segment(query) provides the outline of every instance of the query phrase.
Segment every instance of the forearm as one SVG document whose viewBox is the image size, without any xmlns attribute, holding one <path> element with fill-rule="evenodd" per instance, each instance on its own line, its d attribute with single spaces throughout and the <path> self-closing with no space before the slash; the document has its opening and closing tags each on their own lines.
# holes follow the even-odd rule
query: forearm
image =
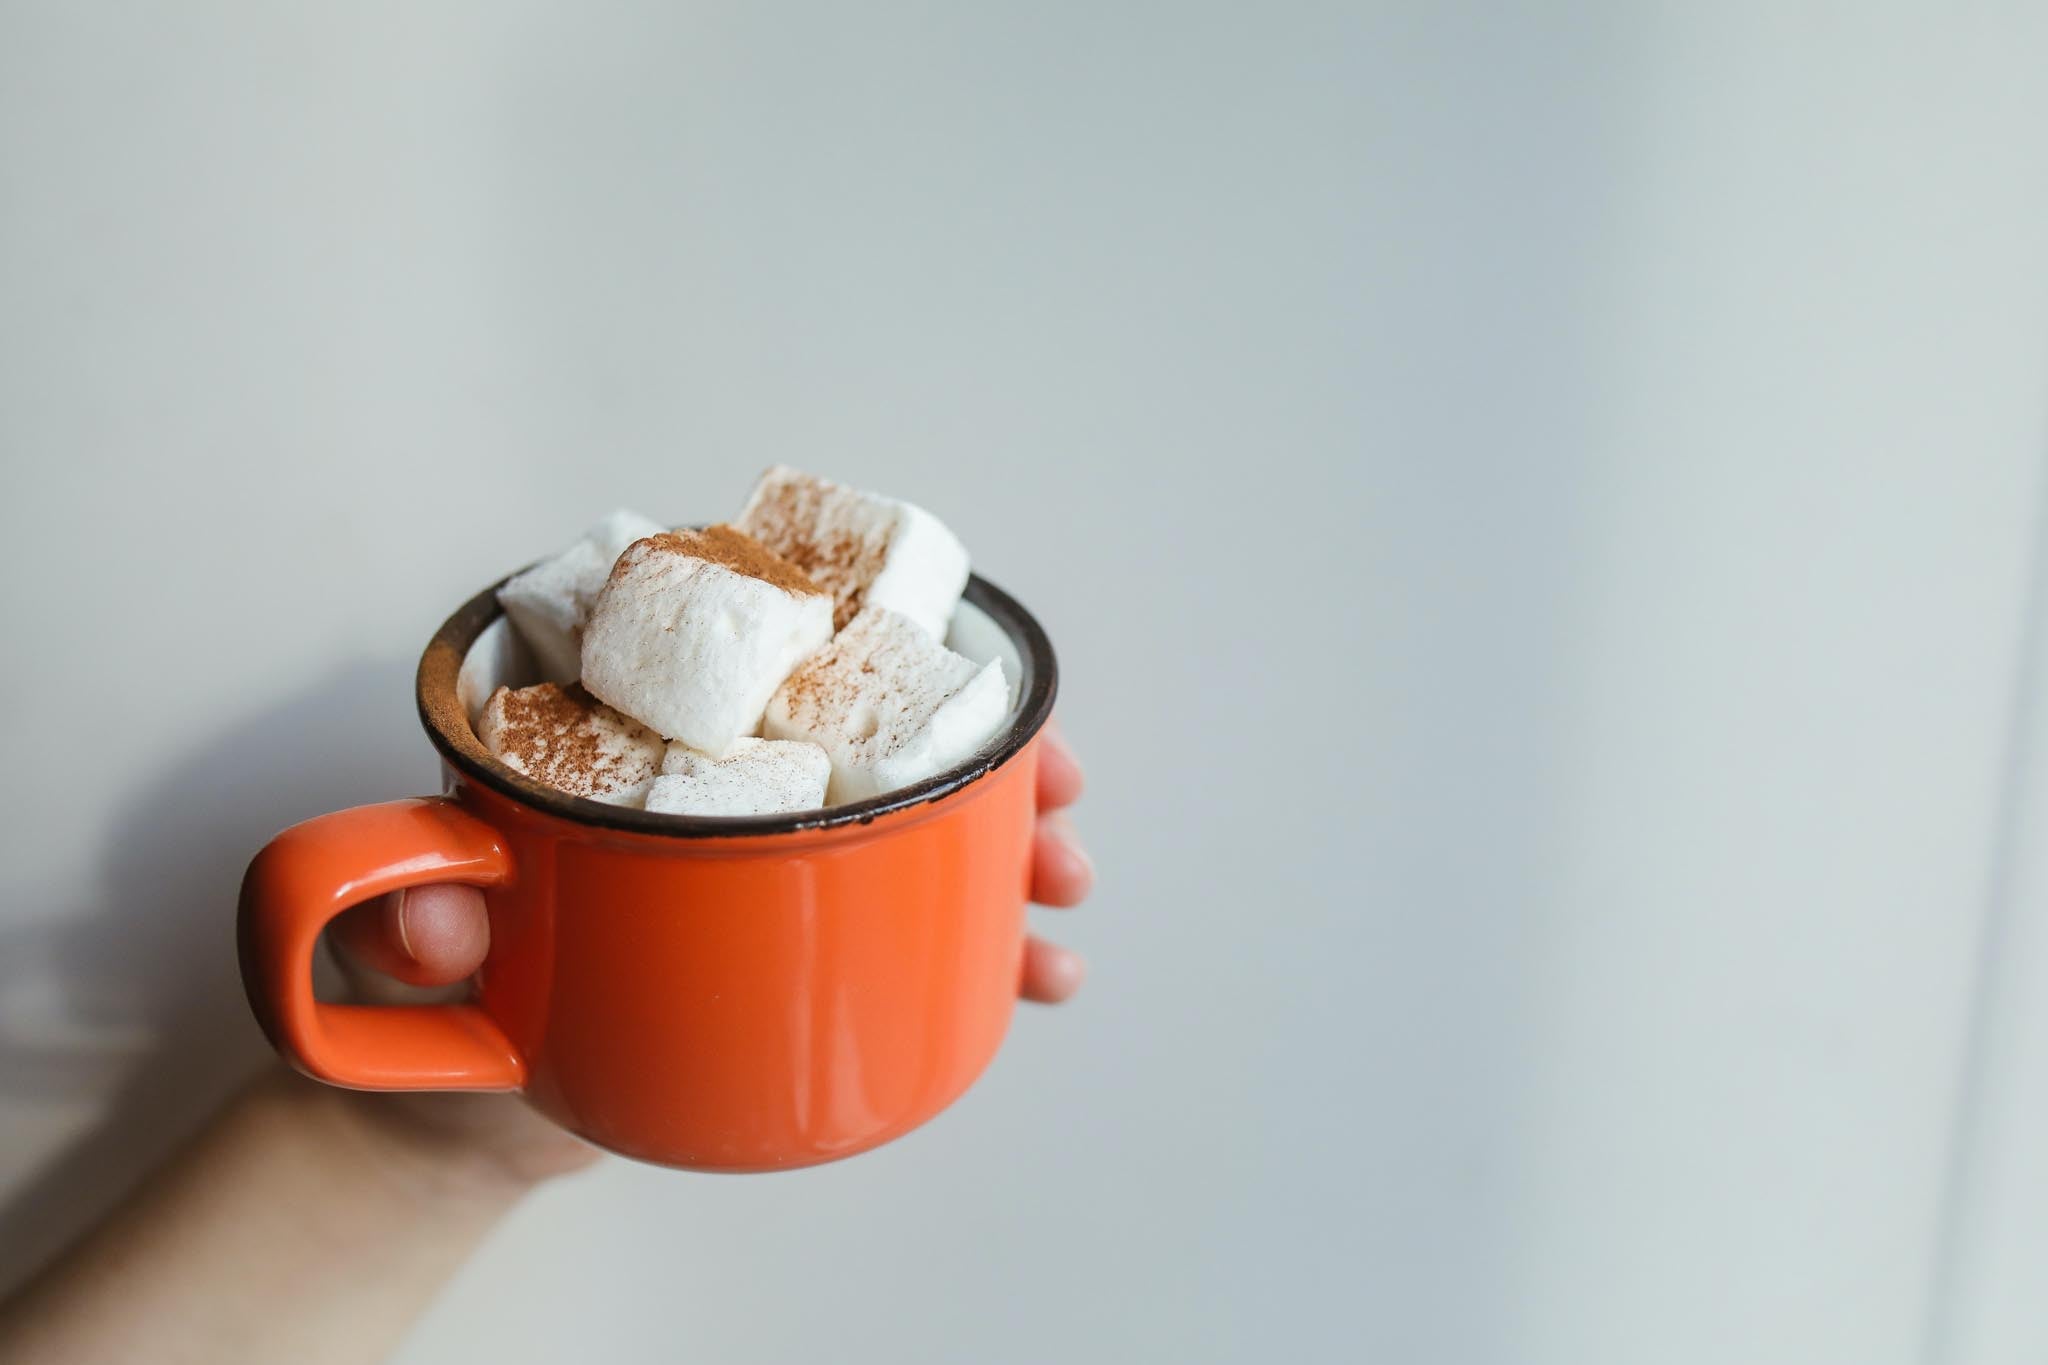
<svg viewBox="0 0 2048 1365">
<path fill-rule="evenodd" d="M 375 1121 L 361 1099 L 278 1072 L 250 1087 L 101 1226 L 0 1307 L 0 1360 L 56 1365 L 126 1363 L 359 1362 L 380 1360 L 492 1225 L 527 1187 L 497 1167 L 461 1162 L 440 1146 L 408 1138 L 401 1128 Z"/>
</svg>

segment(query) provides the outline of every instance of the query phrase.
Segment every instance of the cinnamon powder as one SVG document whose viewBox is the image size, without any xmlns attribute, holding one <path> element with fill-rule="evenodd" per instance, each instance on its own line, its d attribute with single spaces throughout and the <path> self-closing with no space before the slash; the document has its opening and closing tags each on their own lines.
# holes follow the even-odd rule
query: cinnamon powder
<svg viewBox="0 0 2048 1365">
<path fill-rule="evenodd" d="M 823 595 L 825 590 L 797 564 L 779 554 L 754 537 L 723 522 L 700 530 L 679 530 L 648 538 L 642 542 L 662 551 L 699 559 L 759 580 L 797 596 Z M 639 558 L 629 552 L 613 566 L 612 577 L 618 577 L 628 562 Z"/>
<path fill-rule="evenodd" d="M 859 536 L 845 531 L 819 532 L 826 489 L 813 480 L 778 482 L 745 517 L 758 541 L 830 590 L 835 599 L 834 629 L 843 629 L 862 607 L 866 586 L 881 569 L 888 548 L 886 536 Z"/>
<path fill-rule="evenodd" d="M 653 775 L 653 763 L 607 734 L 607 729 L 630 736 L 645 729 L 597 700 L 578 684 L 560 685 L 549 683 L 515 690 L 501 687 L 489 702 L 501 717 L 493 735 L 501 759 L 508 765 L 545 784 L 574 795 L 590 795 L 598 791 L 646 780 Z"/>
</svg>

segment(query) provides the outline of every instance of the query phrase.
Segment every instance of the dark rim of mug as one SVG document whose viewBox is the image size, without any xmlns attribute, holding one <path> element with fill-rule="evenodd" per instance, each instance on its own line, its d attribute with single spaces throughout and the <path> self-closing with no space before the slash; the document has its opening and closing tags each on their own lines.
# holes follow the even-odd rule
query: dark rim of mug
<svg viewBox="0 0 2048 1365">
<path fill-rule="evenodd" d="M 416 679 L 416 699 L 422 724 L 446 761 L 470 778 L 519 803 L 580 824 L 675 838 L 730 838 L 823 830 L 870 824 L 878 817 L 947 797 L 1009 761 L 1042 729 L 1052 710 L 1057 688 L 1057 662 L 1049 638 L 1031 613 L 1001 588 L 978 575 L 971 576 L 963 598 L 983 611 L 1014 645 L 1021 663 L 1020 701 L 1010 726 L 963 763 L 916 784 L 866 800 L 812 811 L 768 816 L 680 816 L 612 805 L 563 793 L 512 770 L 489 753 L 476 738 L 457 691 L 457 677 L 469 650 L 485 629 L 503 613 L 495 594 L 510 575 L 470 599 L 443 623 L 423 653 Z"/>
</svg>

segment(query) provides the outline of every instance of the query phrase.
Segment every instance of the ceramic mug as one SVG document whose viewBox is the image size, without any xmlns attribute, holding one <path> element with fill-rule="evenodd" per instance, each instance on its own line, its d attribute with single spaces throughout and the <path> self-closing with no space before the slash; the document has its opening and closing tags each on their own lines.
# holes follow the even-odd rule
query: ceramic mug
<svg viewBox="0 0 2048 1365">
<path fill-rule="evenodd" d="M 238 935 L 243 980 L 254 1012 L 272 1043 L 296 1068 L 326 1083 L 365 1090 L 520 1091 L 538 1111 L 597 1146 L 642 1160 L 693 1170 L 742 1172 L 792 1168 L 850 1156 L 900 1136 L 943 1110 L 981 1074 L 1002 1041 L 1020 988 L 1039 738 L 1055 697 L 1056 659 L 1042 628 L 1015 600 L 979 576 L 970 581 L 949 642 L 974 658 L 1002 657 L 1014 699 L 1004 730 L 967 763 L 904 790 L 826 810 L 765 817 L 673 817 L 566 796 L 501 765 L 476 739 L 471 723 L 494 685 L 532 680 L 531 664 L 488 588 L 451 616 L 424 651 L 416 682 L 421 720 L 444 762 L 445 793 L 322 815 L 279 834 L 252 862 L 242 888 Z M 322 928 L 347 907 L 407 886 L 461 882 L 483 888 L 491 943 L 468 1003 L 369 1007 L 316 1001 L 311 971 Z"/>
</svg>

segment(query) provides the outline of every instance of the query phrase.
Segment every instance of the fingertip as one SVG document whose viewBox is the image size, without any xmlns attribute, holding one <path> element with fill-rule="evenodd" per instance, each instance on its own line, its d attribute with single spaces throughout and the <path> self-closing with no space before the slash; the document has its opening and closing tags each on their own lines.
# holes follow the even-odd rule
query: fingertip
<svg viewBox="0 0 2048 1365">
<path fill-rule="evenodd" d="M 1057 908 L 1070 908 L 1085 899 L 1092 887 L 1095 876 L 1093 866 L 1070 820 L 1061 813 L 1048 813 L 1039 818 L 1033 851 L 1031 898 L 1036 903 Z"/>
<path fill-rule="evenodd" d="M 488 949 L 489 927 L 481 893 L 471 886 L 437 885 L 411 888 L 353 906 L 331 923 L 328 936 L 338 963 L 360 992 L 373 991 L 378 978 L 389 978 L 413 987 L 437 987 L 459 982 L 476 972 Z"/>
<path fill-rule="evenodd" d="M 481 965 L 489 948 L 489 925 L 483 897 L 478 888 L 453 884 L 436 884 L 411 888 L 398 895 L 391 917 L 393 935 L 412 971 L 395 973 L 412 985 L 432 986 L 452 984 L 473 975 Z"/>
<path fill-rule="evenodd" d="M 1081 765 L 1061 732 L 1049 722 L 1043 732 L 1037 776 L 1037 799 L 1041 809 L 1051 810 L 1072 804 L 1082 795 L 1085 781 Z"/>
<path fill-rule="evenodd" d="M 1073 951 L 1033 936 L 1027 937 L 1020 993 L 1024 999 L 1037 1003 L 1056 1004 L 1071 998 L 1080 988 L 1086 977 L 1086 961 Z"/>
</svg>

